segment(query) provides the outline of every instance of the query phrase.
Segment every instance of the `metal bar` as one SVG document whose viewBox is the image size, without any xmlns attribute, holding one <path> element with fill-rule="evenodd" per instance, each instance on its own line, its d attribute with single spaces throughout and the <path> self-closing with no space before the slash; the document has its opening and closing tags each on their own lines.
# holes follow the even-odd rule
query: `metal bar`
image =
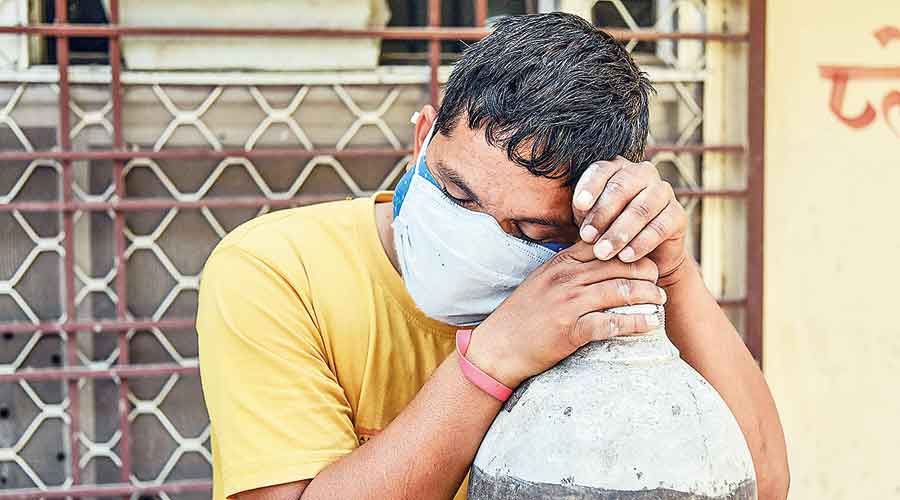
<svg viewBox="0 0 900 500">
<path fill-rule="evenodd" d="M 121 50 L 119 37 L 112 37 L 109 41 L 111 76 L 111 82 L 110 89 L 112 105 L 112 122 L 114 134 L 113 147 L 117 150 L 126 150 L 123 128 L 123 87 L 121 81 Z M 118 319 L 125 319 L 127 310 L 126 301 L 126 287 L 124 226 L 123 214 L 116 213 L 115 221 L 116 245 L 116 269 L 115 288 L 117 299 L 116 309 Z M 118 199 L 126 199 L 123 158 L 116 158 L 114 168 L 114 175 L 115 193 Z M 110 0 L 109 7 L 110 23 L 118 23 L 119 13 L 119 0 Z"/>
<path fill-rule="evenodd" d="M 62 151 L 71 150 L 70 132 L 71 128 L 69 108 L 70 98 L 70 87 L 68 77 L 69 55 L 69 40 L 65 34 L 59 33 L 56 40 L 58 70 L 59 74 L 59 145 Z M 74 283 L 74 212 L 63 212 L 64 281 L 63 294 L 67 321 L 77 318 Z M 80 429 L 80 401 L 77 380 L 67 380 L 67 395 L 69 402 L 68 410 L 70 417 L 68 429 L 69 456 L 71 471 L 71 484 L 77 485 L 81 482 L 79 460 L 80 450 L 77 436 Z M 62 165 L 62 198 L 64 203 L 71 203 L 73 196 L 73 182 L 72 164 L 71 160 L 63 160 Z M 77 332 L 71 332 L 65 336 L 66 363 L 69 369 L 78 364 L 77 351 Z M 55 0 L 55 24 L 67 24 L 68 5 L 66 0 Z"/>
<path fill-rule="evenodd" d="M 702 189 L 698 190 L 688 189 L 674 189 L 675 195 L 679 197 L 692 198 L 717 197 L 724 198 L 742 198 L 747 196 L 747 190 L 743 189 Z"/>
<path fill-rule="evenodd" d="M 31 212 L 50 211 L 95 211 L 118 210 L 130 211 L 151 210 L 161 210 L 173 208 L 195 209 L 200 208 L 248 208 L 268 206 L 273 207 L 290 207 L 346 199 L 347 195 L 331 194 L 303 194 L 291 198 L 277 199 L 250 196 L 242 197 L 215 197 L 192 200 L 178 200 L 171 198 L 147 198 L 102 202 L 85 202 L 75 201 L 67 203 L 53 202 L 15 202 L 0 206 L 0 212 L 19 211 Z M 676 189 L 675 194 L 680 197 L 692 198 L 697 197 L 715 197 L 738 198 L 745 197 L 749 191 L 741 189 L 722 189 L 706 190 Z"/>
<path fill-rule="evenodd" d="M 113 145 L 115 149 L 125 150 L 123 123 L 123 86 L 121 80 L 121 37 L 114 36 L 109 39 L 109 52 L 111 76 L 110 88 L 112 105 Z M 115 210 L 114 227 L 116 272 L 115 276 L 116 320 L 123 321 L 127 319 L 127 270 L 124 212 Z M 130 482 L 132 467 L 131 445 L 132 437 L 130 422 L 128 418 L 129 401 L 128 399 L 129 387 L 127 378 L 120 378 L 118 386 L 118 425 L 120 433 L 120 439 L 118 444 L 121 463 L 120 478 L 124 483 Z M 113 173 L 116 197 L 121 200 L 126 198 L 124 171 L 124 159 L 115 159 Z M 129 362 L 129 345 L 127 331 L 119 331 L 117 335 L 118 357 L 116 362 L 120 366 L 127 366 Z M 109 21 L 113 24 L 119 24 L 119 0 L 109 0 Z M 127 493 L 122 500 L 128 500 Z"/>
<path fill-rule="evenodd" d="M 389 40 L 478 40 L 488 35 L 490 31 L 483 28 L 451 27 L 394 27 L 379 29 L 330 29 L 312 28 L 298 29 L 276 28 L 239 28 L 128 26 L 77 24 L 35 24 L 27 26 L 0 26 L 0 34 L 9 33 L 20 33 L 36 35 L 47 35 L 102 38 L 116 36 L 201 36 L 270 37 L 379 38 Z M 654 41 L 661 40 L 698 40 L 732 42 L 743 42 L 749 40 L 749 34 L 745 32 L 728 33 L 720 32 L 662 32 L 654 30 L 632 30 L 600 27 L 603 31 L 620 40 Z"/>
<path fill-rule="evenodd" d="M 675 195 L 679 197 L 690 198 L 703 198 L 707 197 L 730 198 L 744 198 L 748 195 L 749 191 L 745 189 L 729 189 L 725 188 L 721 189 L 686 189 L 676 188 L 674 191 Z"/>
<path fill-rule="evenodd" d="M 17 202 L 0 205 L 0 212 L 8 212 L 17 210 L 29 212 L 58 211 L 74 212 L 78 210 L 91 211 L 122 210 L 128 211 L 145 210 L 163 210 L 173 208 L 256 208 L 265 206 L 276 207 L 290 207 L 344 199 L 349 197 L 341 194 L 303 194 L 291 198 L 277 199 L 251 196 L 235 197 L 216 197 L 193 200 L 176 200 L 172 198 L 143 198 L 104 202 L 87 202 L 75 201 L 67 203 L 55 202 Z"/>
<path fill-rule="evenodd" d="M 70 384 L 75 383 L 80 379 L 146 377 L 163 376 L 173 374 L 186 374 L 199 375 L 199 367 L 168 363 L 170 364 L 153 364 L 117 366 L 106 369 L 96 369 L 85 367 L 67 367 L 56 369 L 28 369 L 11 372 L 0 373 L 0 383 L 11 382 L 22 380 L 33 381 L 68 380 Z"/>
<path fill-rule="evenodd" d="M 44 489 L 33 488 L 29 489 L 17 489 L 0 491 L 0 500 L 33 500 L 55 498 L 63 498 L 72 496 L 93 497 L 128 496 L 133 494 L 154 495 L 162 492 L 173 494 L 192 492 L 202 492 L 211 490 L 213 484 L 209 481 L 183 480 L 163 483 L 164 484 L 143 486 L 125 483 L 88 486 L 59 487 Z"/>
<path fill-rule="evenodd" d="M 482 27 L 486 26 L 486 22 L 488 11 L 488 0 L 474 0 L 475 22 L 475 27 Z"/>
<path fill-rule="evenodd" d="M 645 156 L 649 157 L 658 153 L 669 152 L 679 154 L 725 153 L 736 154 L 742 154 L 746 152 L 746 146 L 739 144 L 707 144 L 685 145 L 663 144 L 658 144 L 645 147 Z"/>
<path fill-rule="evenodd" d="M 428 52 L 428 60 L 430 71 L 430 95 L 431 105 L 436 109 L 438 108 L 440 99 L 439 77 L 438 73 L 440 65 L 441 40 L 433 39 L 429 41 Z M 428 27 L 432 29 L 439 28 L 441 23 L 441 0 L 428 0 Z"/>
<path fill-rule="evenodd" d="M 371 69 L 331 71 L 299 70 L 282 71 L 200 70 L 180 70 L 176 71 L 154 70 L 123 70 L 121 80 L 126 85 L 168 85 L 193 87 L 220 86 L 235 86 L 244 89 L 249 85 L 264 86 L 318 86 L 329 87 L 336 84 L 345 85 L 416 85 L 428 82 L 429 69 L 426 63 L 414 65 L 381 65 Z M 702 68 L 675 68 L 657 65 L 644 67 L 651 82 L 666 83 L 704 83 L 709 71 Z M 56 83 L 58 79 L 57 67 L 48 65 L 35 65 L 23 70 L 0 68 L 0 83 Z M 70 82 L 74 84 L 101 85 L 110 83 L 111 73 L 108 65 L 75 65 L 70 68 Z M 442 81 L 452 72 L 452 64 L 443 62 L 439 74 Z"/>
<path fill-rule="evenodd" d="M 88 202 L 75 201 L 70 203 L 28 201 L 8 203 L 0 206 L 0 213 L 15 211 L 31 212 L 58 211 L 72 212 L 80 210 L 85 211 L 97 211 L 118 210 L 123 211 L 162 210 L 174 208 L 190 209 L 203 208 L 251 208 L 268 206 L 273 207 L 292 207 L 339 200 L 349 198 L 344 194 L 303 194 L 291 198 L 277 199 L 262 197 L 215 197 L 192 200 L 178 200 L 171 198 L 152 198 L 130 199 L 120 201 Z M 675 189 L 675 195 L 686 198 L 707 197 L 742 198 L 747 196 L 748 191 L 743 189 L 713 189 L 707 190 Z"/>
<path fill-rule="evenodd" d="M 80 322 L 76 321 L 60 323 L 42 323 L 36 324 L 20 322 L 6 323 L 0 323 L 0 332 L 13 334 L 41 332 L 73 332 L 77 331 L 98 333 L 115 332 L 134 330 L 145 330 L 153 328 L 168 329 L 185 329 L 194 327 L 195 321 L 192 317 L 181 319 L 147 320 L 113 320 Z"/>
<path fill-rule="evenodd" d="M 249 150 L 241 149 L 227 149 L 217 150 L 201 148 L 186 148 L 159 150 L 119 149 L 88 151 L 0 151 L 0 161 L 28 160 L 39 159 L 64 160 L 62 159 L 81 160 L 89 159 L 98 160 L 125 160 L 140 158 L 167 160 L 184 159 L 217 159 L 231 157 L 254 159 L 273 158 L 311 159 L 317 156 L 331 156 L 338 159 L 401 157 L 412 153 L 412 149 L 360 148 L 355 148 L 340 150 L 332 148 L 325 148 L 310 150 L 298 148 L 265 148 Z"/>
<path fill-rule="evenodd" d="M 230 157 L 254 159 L 261 158 L 286 158 L 309 159 L 319 156 L 330 156 L 340 159 L 401 157 L 412 153 L 412 149 L 356 148 L 339 150 L 330 148 L 308 150 L 300 148 L 265 148 L 249 150 L 241 149 L 230 149 L 216 150 L 200 148 L 169 149 L 155 151 L 149 150 L 116 148 L 108 150 L 80 151 L 0 151 L 0 162 L 11 161 L 24 161 L 37 159 L 54 160 L 126 160 L 141 158 L 166 160 L 183 159 L 217 159 Z M 657 153 L 668 152 L 679 154 L 700 154 L 707 152 L 742 154 L 746 152 L 746 146 L 739 144 L 707 144 L 687 145 L 660 144 L 646 147 L 645 156 L 649 157 Z"/>
<path fill-rule="evenodd" d="M 738 298 L 723 298 L 717 299 L 717 303 L 722 307 L 733 308 L 741 308 L 746 307 L 746 297 L 740 297 Z"/>
<path fill-rule="evenodd" d="M 763 365 L 763 341 L 764 245 L 764 189 L 765 71 L 765 46 L 766 2 L 762 0 L 751 0 L 749 8 L 750 42 L 748 59 L 748 137 L 749 155 L 747 211 L 748 215 L 747 225 L 748 235 L 747 242 L 747 291 L 746 336 L 748 348 L 760 364 Z"/>
<path fill-rule="evenodd" d="M 183 318 L 181 319 L 149 320 L 138 320 L 120 321 L 116 320 L 85 322 L 59 323 L 47 323 L 35 324 L 18 322 L 14 323 L 0 323 L 0 332 L 15 334 L 30 334 L 37 331 L 48 332 L 65 332 L 74 331 L 91 332 L 97 334 L 135 330 L 147 330 L 152 328 L 167 329 L 186 329 L 193 328 L 195 324 L 195 318 Z M 727 307 L 744 307 L 747 302 L 746 296 L 737 298 L 720 298 L 716 301 L 721 305 Z"/>
</svg>

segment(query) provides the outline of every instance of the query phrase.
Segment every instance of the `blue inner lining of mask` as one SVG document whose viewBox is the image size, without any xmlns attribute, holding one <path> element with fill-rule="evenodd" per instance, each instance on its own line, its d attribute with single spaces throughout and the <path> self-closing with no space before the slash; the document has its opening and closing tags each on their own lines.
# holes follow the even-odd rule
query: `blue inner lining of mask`
<svg viewBox="0 0 900 500">
<path fill-rule="evenodd" d="M 395 218 L 397 217 L 406 195 L 409 188 L 410 183 L 417 171 L 421 173 L 422 177 L 427 180 L 436 187 L 440 189 L 441 187 L 431 173 L 427 167 L 424 160 L 425 157 L 423 153 L 419 158 L 415 167 L 409 170 L 402 176 L 395 189 L 393 201 L 393 214 Z"/>
</svg>

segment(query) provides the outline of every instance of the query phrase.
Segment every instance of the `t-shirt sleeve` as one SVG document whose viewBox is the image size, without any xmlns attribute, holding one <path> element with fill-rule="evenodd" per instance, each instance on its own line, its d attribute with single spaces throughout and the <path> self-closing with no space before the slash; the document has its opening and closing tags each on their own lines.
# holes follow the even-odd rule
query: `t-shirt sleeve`
<svg viewBox="0 0 900 500">
<path fill-rule="evenodd" d="M 201 280 L 197 321 L 202 387 L 212 426 L 212 446 L 219 459 L 214 474 L 220 474 L 226 497 L 251 489 L 311 478 L 324 468 L 358 446 L 351 419 L 351 409 L 344 392 L 328 364 L 323 341 L 311 310 L 308 283 L 302 282 L 302 273 L 291 275 L 290 279 L 256 256 L 233 244 L 215 250 L 205 265 Z"/>
</svg>

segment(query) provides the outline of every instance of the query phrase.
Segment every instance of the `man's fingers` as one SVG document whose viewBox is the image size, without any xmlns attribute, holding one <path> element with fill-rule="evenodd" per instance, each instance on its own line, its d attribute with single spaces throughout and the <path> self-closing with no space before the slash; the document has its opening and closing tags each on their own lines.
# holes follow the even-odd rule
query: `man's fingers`
<svg viewBox="0 0 900 500">
<path fill-rule="evenodd" d="M 640 231 L 619 253 L 619 259 L 625 262 L 632 262 L 644 257 L 654 250 L 663 242 L 683 230 L 687 223 L 687 216 L 682 206 L 676 201 L 672 200 L 669 204 Z"/>
<path fill-rule="evenodd" d="M 663 289 L 648 281 L 622 278 L 616 278 L 589 285 L 583 287 L 575 300 L 578 313 L 585 314 L 593 311 L 599 312 L 610 308 L 638 304 L 664 304 L 667 298 Z"/>
<path fill-rule="evenodd" d="M 598 259 L 606 260 L 622 251 L 624 261 L 633 261 L 632 249 L 628 250 L 626 245 L 645 228 L 649 222 L 662 212 L 669 203 L 673 195 L 671 188 L 668 183 L 660 181 L 649 186 L 644 189 L 630 201 L 621 213 L 612 223 L 607 230 L 594 245 L 595 254 Z"/>
<path fill-rule="evenodd" d="M 579 240 L 572 245 L 558 253 L 555 258 L 556 259 L 564 261 L 568 259 L 579 262 L 584 263 L 591 261 L 596 260 L 593 251 L 592 245 Z"/>
<path fill-rule="evenodd" d="M 573 194 L 573 212 L 576 224 L 580 226 L 604 189 L 608 180 L 618 171 L 623 168 L 627 160 L 618 155 L 613 161 L 599 161 L 591 164 L 582 175 L 575 187 Z"/>
<path fill-rule="evenodd" d="M 615 259 L 608 261 L 601 261 L 594 258 L 589 245 L 582 242 L 578 243 L 587 246 L 590 260 L 586 262 L 578 262 L 568 266 L 562 266 L 554 272 L 565 274 L 569 277 L 568 282 L 576 286 L 584 286 L 616 278 L 622 278 L 640 280 L 656 283 L 658 276 L 658 267 L 648 258 L 640 259 L 634 262 L 628 263 Z M 555 281 L 567 281 L 564 279 L 558 279 Z"/>
<path fill-rule="evenodd" d="M 623 314 L 599 312 L 591 312 L 580 317 L 576 322 L 570 334 L 572 343 L 577 348 L 591 341 L 604 340 L 620 336 L 647 333 L 659 327 L 659 317 L 654 314 Z"/>
<path fill-rule="evenodd" d="M 645 187 L 633 172 L 624 168 L 615 172 L 606 182 L 602 190 L 596 198 L 593 205 L 585 216 L 580 227 L 580 236 L 582 240 L 592 243 L 608 228 L 609 223 L 615 219 L 633 197 Z"/>
<path fill-rule="evenodd" d="M 581 223 L 580 236 L 582 240 L 591 243 L 595 242 L 600 235 L 608 230 L 610 225 L 623 211 L 632 199 L 658 178 L 658 173 L 653 165 L 647 162 L 637 164 L 628 163 L 606 180 L 605 185 Z M 610 250 L 600 246 L 597 250 L 597 255 Z M 576 198 L 580 195 L 576 194 Z"/>
</svg>

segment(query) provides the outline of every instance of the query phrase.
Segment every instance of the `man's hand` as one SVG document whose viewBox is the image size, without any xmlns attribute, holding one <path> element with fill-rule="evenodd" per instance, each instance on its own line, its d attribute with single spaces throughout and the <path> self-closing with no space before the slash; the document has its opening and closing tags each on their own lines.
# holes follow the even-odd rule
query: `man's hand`
<svg viewBox="0 0 900 500">
<path fill-rule="evenodd" d="M 673 275 L 685 261 L 686 255 L 684 240 L 687 224 L 687 217 L 683 207 L 677 200 L 670 184 L 661 179 L 655 166 L 649 162 L 633 163 L 619 156 L 611 161 L 599 161 L 589 166 L 576 185 L 573 196 L 573 209 L 576 221 L 580 226 L 581 240 L 594 245 L 594 253 L 598 259 L 609 260 L 616 256 L 623 262 L 634 262 L 647 255 L 659 268 L 660 284 L 669 285 L 667 278 Z"/>
<path fill-rule="evenodd" d="M 656 266 L 648 259 L 639 259 L 632 263 L 618 261 L 604 262 L 596 259 L 591 246 L 583 242 L 577 242 L 534 271 L 489 317 L 476 328 L 467 356 L 474 364 L 508 386 L 515 387 L 526 378 L 548 369 L 589 341 L 607 339 L 616 336 L 648 332 L 660 326 L 658 317 L 653 315 L 607 313 L 604 309 L 631 304 L 665 303 L 665 292 L 655 284 L 658 274 Z"/>
</svg>

